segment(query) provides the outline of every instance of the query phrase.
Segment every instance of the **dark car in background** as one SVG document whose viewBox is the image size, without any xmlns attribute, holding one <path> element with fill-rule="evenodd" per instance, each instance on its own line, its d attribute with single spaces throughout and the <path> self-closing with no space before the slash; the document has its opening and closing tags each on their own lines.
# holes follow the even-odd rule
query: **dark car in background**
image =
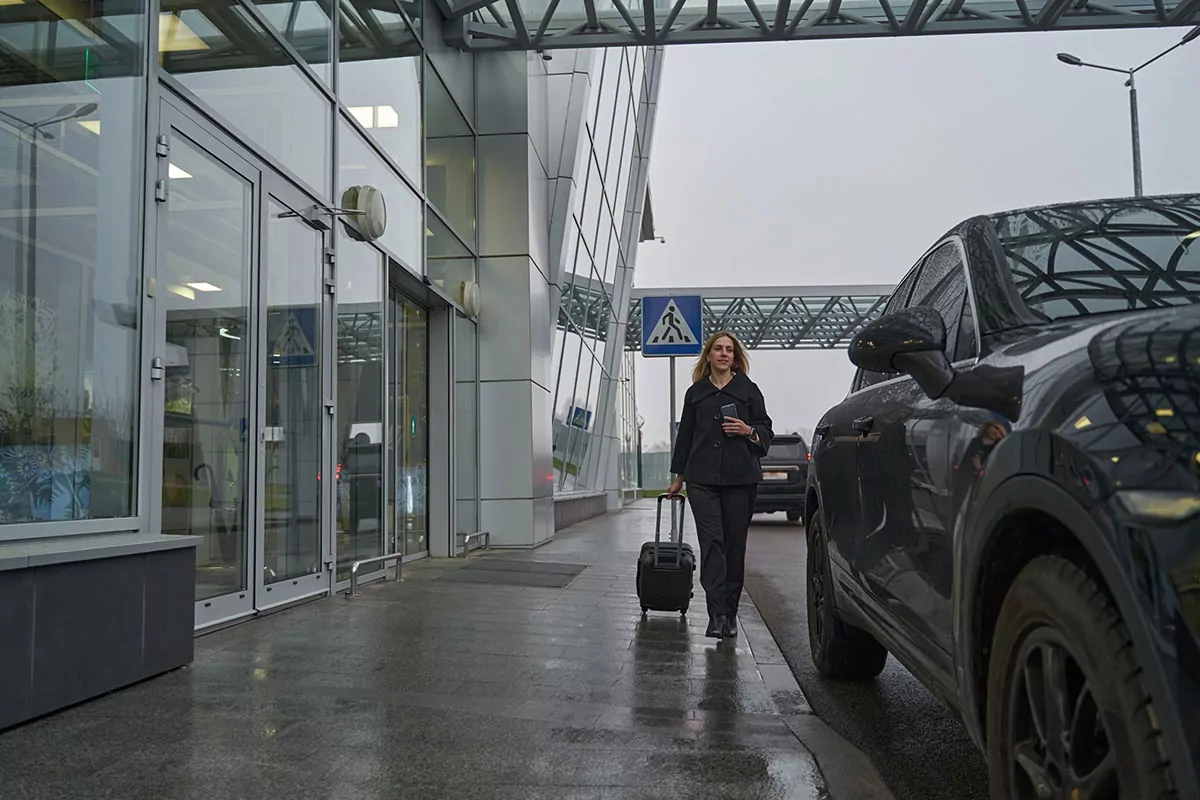
<svg viewBox="0 0 1200 800">
<path fill-rule="evenodd" d="M 850 345 L 850 358 L 859 369 L 848 397 L 824 415 L 814 436 L 807 505 L 807 577 L 810 648 L 818 673 L 830 678 L 869 679 L 881 673 L 889 652 L 959 716 L 988 760 L 993 798 L 1200 798 L 1200 323 L 1200 194 L 1075 203 L 971 218 L 940 238 L 899 284 L 880 318 L 862 328 Z"/>
<path fill-rule="evenodd" d="M 810 455 L 807 444 L 799 434 L 778 434 L 774 438 L 766 456 L 760 460 L 763 476 L 759 484 L 753 513 L 767 513 L 786 512 L 788 522 L 798 522 L 803 518 Z"/>
</svg>

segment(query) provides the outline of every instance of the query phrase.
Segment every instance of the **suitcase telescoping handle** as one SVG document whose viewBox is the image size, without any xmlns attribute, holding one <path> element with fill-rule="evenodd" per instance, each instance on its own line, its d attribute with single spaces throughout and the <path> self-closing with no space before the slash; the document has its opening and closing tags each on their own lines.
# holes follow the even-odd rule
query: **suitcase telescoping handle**
<svg viewBox="0 0 1200 800">
<path fill-rule="evenodd" d="M 682 530 L 686 498 L 682 495 L 671 495 L 667 493 L 663 493 L 657 496 L 657 510 L 655 536 L 655 542 L 659 543 L 662 524 L 662 505 L 664 499 L 669 499 L 671 503 L 671 520 L 669 533 L 671 542 L 682 541 Z"/>
</svg>

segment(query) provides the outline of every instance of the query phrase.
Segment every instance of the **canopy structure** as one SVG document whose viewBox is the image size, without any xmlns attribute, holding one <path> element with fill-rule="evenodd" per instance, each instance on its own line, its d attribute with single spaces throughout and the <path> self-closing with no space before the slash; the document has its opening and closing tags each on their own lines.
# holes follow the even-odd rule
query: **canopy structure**
<svg viewBox="0 0 1200 800">
<path fill-rule="evenodd" d="M 437 0 L 447 20 L 447 40 L 464 49 L 544 50 L 570 48 L 859 37 L 1176 26 L 1184 26 L 1200 21 L 1200 0 L 893 0 L 634 0 Z"/>
<path fill-rule="evenodd" d="M 633 288 L 625 334 L 626 350 L 641 350 L 641 297 L 674 293 L 701 296 L 705 333 L 730 329 L 750 348 L 758 350 L 836 349 L 847 346 L 854 334 L 866 323 L 878 316 L 894 288 L 890 285 L 845 285 L 841 286 L 725 287 L 680 290 Z M 558 322 L 560 328 L 604 341 L 607 337 L 612 317 L 609 291 L 595 281 L 576 279 L 564 287 Z"/>
</svg>

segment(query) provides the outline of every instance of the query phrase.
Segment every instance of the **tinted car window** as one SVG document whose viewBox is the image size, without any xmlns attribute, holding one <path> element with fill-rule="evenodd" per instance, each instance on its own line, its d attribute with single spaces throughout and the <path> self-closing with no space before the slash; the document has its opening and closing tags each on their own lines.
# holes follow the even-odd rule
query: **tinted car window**
<svg viewBox="0 0 1200 800">
<path fill-rule="evenodd" d="M 920 262 L 914 266 L 896 288 L 886 304 L 882 314 L 886 315 L 901 310 L 906 307 L 909 296 L 920 269 Z M 899 373 L 878 373 L 859 370 L 856 374 L 851 391 L 857 391 L 868 386 L 896 377 Z"/>
<path fill-rule="evenodd" d="M 1200 195 L 1170 198 L 1136 198 L 1012 212 L 991 218 L 1015 284 L 1029 311 L 1045 321 L 1103 313 L 1200 303 Z"/>
<path fill-rule="evenodd" d="M 953 361 L 974 357 L 976 348 L 973 322 L 969 317 L 964 321 L 964 309 L 969 309 L 965 271 L 960 251 L 956 243 L 949 242 L 931 253 L 926 259 L 925 266 L 909 307 L 927 306 L 938 311 L 944 322 L 946 333 L 946 354 Z M 926 275 L 939 275 L 937 282 L 926 282 Z"/>
<path fill-rule="evenodd" d="M 807 449 L 802 441 L 787 441 L 781 442 L 777 440 L 771 444 L 766 458 L 778 460 L 784 460 L 807 461 Z"/>
</svg>

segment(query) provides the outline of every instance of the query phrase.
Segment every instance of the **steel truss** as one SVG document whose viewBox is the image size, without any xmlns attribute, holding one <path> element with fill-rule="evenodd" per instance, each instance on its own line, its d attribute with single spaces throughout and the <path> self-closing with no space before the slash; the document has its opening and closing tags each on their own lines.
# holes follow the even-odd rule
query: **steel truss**
<svg viewBox="0 0 1200 800">
<path fill-rule="evenodd" d="M 508 0 L 436 0 L 447 22 L 447 41 L 464 49 L 545 50 L 567 48 L 811 39 L 1112 28 L 1186 26 L 1200 19 L 1200 0 L 908 0 L 732 0 Z"/>
<path fill-rule="evenodd" d="M 852 285 L 848 286 L 770 287 L 730 287 L 678 290 L 678 294 L 701 295 L 705 331 L 731 330 L 750 348 L 758 350 L 811 350 L 843 348 L 861 327 L 878 316 L 894 288 L 890 285 Z M 604 341 L 613 315 L 609 292 L 595 282 L 582 279 L 566 285 L 563 290 L 558 322 L 560 329 L 573 331 L 584 337 Z M 641 350 L 641 297 L 661 294 L 671 290 L 635 288 L 632 293 L 625 333 L 626 350 Z"/>
</svg>

